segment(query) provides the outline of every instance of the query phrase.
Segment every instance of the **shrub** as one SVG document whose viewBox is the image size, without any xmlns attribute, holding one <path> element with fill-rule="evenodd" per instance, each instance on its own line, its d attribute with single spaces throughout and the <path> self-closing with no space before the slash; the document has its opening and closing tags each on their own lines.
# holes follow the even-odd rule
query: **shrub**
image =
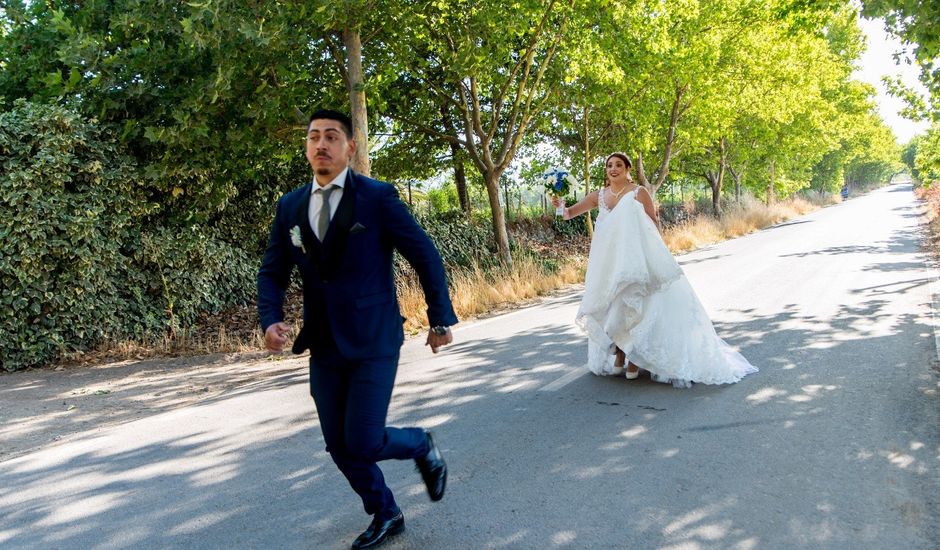
<svg viewBox="0 0 940 550">
<path fill-rule="evenodd" d="M 553 210 L 550 216 L 551 223 L 551 227 L 554 233 L 560 236 L 570 238 L 587 234 L 586 220 L 585 216 L 581 216 L 573 220 L 566 221 L 561 217 L 554 214 Z M 597 211 L 595 208 L 590 214 L 594 223 L 596 223 Z"/>
<path fill-rule="evenodd" d="M 218 229 L 196 225 L 168 226 L 152 218 L 157 206 L 149 203 L 137 184 L 139 171 L 133 160 L 121 152 L 112 135 L 63 107 L 31 104 L 19 99 L 10 112 L 0 114 L 0 342 L 0 367 L 7 370 L 43 365 L 66 353 L 89 348 L 104 340 L 141 339 L 192 328 L 198 313 L 214 313 L 226 306 L 247 301 L 253 293 L 257 264 L 251 253 L 224 241 Z"/>
<path fill-rule="evenodd" d="M 493 246 L 492 229 L 490 224 L 477 219 L 469 220 L 459 210 L 453 210 L 440 214 L 426 215 L 416 214 L 418 221 L 435 243 L 445 264 L 451 269 L 465 270 L 475 266 L 490 266 L 498 263 L 498 257 Z"/>
<path fill-rule="evenodd" d="M 0 362 L 6 371 L 39 364 L 55 357 L 63 351 L 81 348 L 120 328 L 120 311 L 143 311 L 142 295 L 122 289 L 122 276 L 129 269 L 128 245 L 135 220 L 147 211 L 147 202 L 137 195 L 132 184 L 136 168 L 133 161 L 119 151 L 112 137 L 63 107 L 31 104 L 19 99 L 11 111 L 0 114 L 0 281 L 2 285 L 0 292 Z"/>
<path fill-rule="evenodd" d="M 192 226 L 173 229 L 162 228 L 142 234 L 138 263 L 146 277 L 143 282 L 149 293 L 162 308 L 162 320 L 171 334 L 191 328 L 201 313 L 213 314 L 232 304 L 248 302 L 254 294 L 258 262 L 247 251 L 233 246 L 212 235 L 210 230 L 200 226 Z"/>
</svg>

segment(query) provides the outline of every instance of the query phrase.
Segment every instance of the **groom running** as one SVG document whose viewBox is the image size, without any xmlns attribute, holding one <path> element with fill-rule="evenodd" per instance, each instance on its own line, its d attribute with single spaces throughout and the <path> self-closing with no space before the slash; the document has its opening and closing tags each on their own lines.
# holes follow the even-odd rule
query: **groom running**
<svg viewBox="0 0 940 550">
<path fill-rule="evenodd" d="M 279 201 L 258 278 L 258 309 L 267 349 L 277 352 L 284 348 L 290 328 L 283 320 L 283 300 L 294 265 L 302 276 L 304 303 L 304 324 L 291 348 L 296 355 L 310 348 L 310 386 L 328 452 L 373 517 L 370 526 L 353 542 L 352 548 L 373 548 L 404 529 L 404 517 L 375 462 L 388 459 L 414 459 L 433 502 L 442 499 L 448 470 L 429 432 L 418 428 L 396 428 L 384 426 L 397 369 L 403 331 L 393 277 L 393 250 L 398 250 L 417 272 L 425 295 L 431 329 L 426 340 L 433 352 L 452 341 L 450 326 L 457 322 L 448 294 L 444 268 L 437 249 L 401 201 L 394 186 L 354 173 L 347 165 L 358 145 L 352 140 L 352 123 L 346 114 L 322 109 L 311 116 L 307 130 L 306 155 L 315 175 L 312 182 L 283 196 Z"/>
</svg>

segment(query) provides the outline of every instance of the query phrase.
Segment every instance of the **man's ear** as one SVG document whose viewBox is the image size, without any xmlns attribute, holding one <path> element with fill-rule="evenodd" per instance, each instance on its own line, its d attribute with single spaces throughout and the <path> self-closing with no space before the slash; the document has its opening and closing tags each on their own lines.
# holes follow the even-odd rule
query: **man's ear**
<svg viewBox="0 0 940 550">
<path fill-rule="evenodd" d="M 348 141 L 349 153 L 350 159 L 354 156 L 357 149 L 357 145 L 355 141 L 356 140 L 350 139 Z"/>
</svg>

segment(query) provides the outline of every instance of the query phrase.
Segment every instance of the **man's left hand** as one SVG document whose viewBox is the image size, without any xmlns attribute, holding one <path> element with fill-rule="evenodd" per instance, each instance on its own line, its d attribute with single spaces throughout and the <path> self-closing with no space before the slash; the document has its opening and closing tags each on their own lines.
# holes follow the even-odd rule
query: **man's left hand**
<svg viewBox="0 0 940 550">
<path fill-rule="evenodd" d="M 453 336 L 449 327 L 444 335 L 439 335 L 432 331 L 429 331 L 426 344 L 430 346 L 433 353 L 437 353 L 439 348 L 453 342 Z"/>
</svg>

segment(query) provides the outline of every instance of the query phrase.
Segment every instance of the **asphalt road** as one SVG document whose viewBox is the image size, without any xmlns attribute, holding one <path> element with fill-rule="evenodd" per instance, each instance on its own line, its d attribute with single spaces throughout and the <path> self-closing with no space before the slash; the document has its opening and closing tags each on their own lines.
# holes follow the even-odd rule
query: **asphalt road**
<svg viewBox="0 0 940 550">
<path fill-rule="evenodd" d="M 455 345 L 435 357 L 415 339 L 405 344 L 389 424 L 432 427 L 451 469 L 445 500 L 431 504 L 411 463 L 382 463 L 387 478 L 406 514 L 407 530 L 387 548 L 653 548 L 660 549 L 751 548 L 940 548 L 940 380 L 931 304 L 934 281 L 919 247 L 918 207 L 908 185 L 895 185 L 751 235 L 682 256 L 680 261 L 722 336 L 761 369 L 734 386 L 677 389 L 649 381 L 596 377 L 583 370 L 586 342 L 572 323 L 580 296 L 574 291 L 531 307 L 458 327 Z M 370 520 L 326 454 L 302 369 L 237 387 L 204 402 L 87 432 L 0 463 L 0 548 L 346 548 Z"/>
</svg>

